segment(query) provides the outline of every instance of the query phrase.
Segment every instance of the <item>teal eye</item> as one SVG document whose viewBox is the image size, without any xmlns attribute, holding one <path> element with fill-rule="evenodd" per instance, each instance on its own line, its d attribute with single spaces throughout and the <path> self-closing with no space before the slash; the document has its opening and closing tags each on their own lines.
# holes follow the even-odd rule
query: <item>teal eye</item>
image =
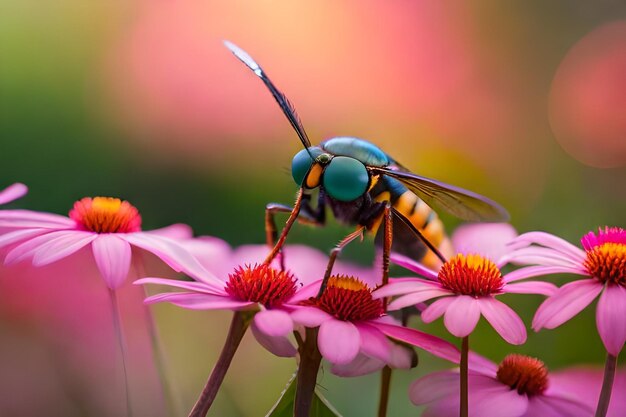
<svg viewBox="0 0 626 417">
<path fill-rule="evenodd" d="M 307 174 L 310 169 L 313 162 L 309 154 L 305 148 L 297 153 L 294 157 L 292 161 L 292 176 L 294 180 L 298 186 L 302 186 Z"/>
<path fill-rule="evenodd" d="M 335 156 L 324 170 L 323 183 L 324 188 L 330 197 L 340 201 L 347 202 L 355 200 L 366 192 L 369 182 L 369 176 L 366 168 L 363 163 L 355 159 L 349 157 Z"/>
</svg>

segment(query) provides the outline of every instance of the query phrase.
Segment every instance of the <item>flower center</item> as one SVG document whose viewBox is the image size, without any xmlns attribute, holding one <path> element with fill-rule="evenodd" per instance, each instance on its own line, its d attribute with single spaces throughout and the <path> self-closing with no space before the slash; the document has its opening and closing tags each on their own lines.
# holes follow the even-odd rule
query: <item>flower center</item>
<svg viewBox="0 0 626 417">
<path fill-rule="evenodd" d="M 584 236 L 581 240 L 582 244 L 586 251 L 586 257 L 584 265 L 588 273 L 603 283 L 611 283 L 620 285 L 626 288 L 626 230 L 617 227 L 611 228 L 606 227 L 604 230 L 600 229 L 597 235 L 591 232 Z"/>
<path fill-rule="evenodd" d="M 296 290 L 296 279 L 290 272 L 277 270 L 266 264 L 252 266 L 248 265 L 236 268 L 232 274 L 229 274 L 229 279 L 225 287 L 225 291 L 230 295 L 243 301 L 248 301 L 260 303 L 269 308 L 279 306 L 295 294 Z"/>
<path fill-rule="evenodd" d="M 472 254 L 466 255 L 462 254 L 458 254 L 446 262 L 439 271 L 438 276 L 439 282 L 446 288 L 458 294 L 469 295 L 477 297 L 490 295 L 500 292 L 504 286 L 504 282 L 500 271 L 494 262 L 479 255 Z"/>
<path fill-rule="evenodd" d="M 501 382 L 511 387 L 511 389 L 516 389 L 519 394 L 524 394 L 531 396 L 544 393 L 548 386 L 548 372 L 543 362 L 535 358 L 517 354 L 510 354 L 504 358 L 497 371 L 497 379 Z"/>
<path fill-rule="evenodd" d="M 303 303 L 307 305 L 313 305 L 332 315 L 340 320 L 347 321 L 357 321 L 374 319 L 384 315 L 383 301 L 378 299 L 373 299 L 370 288 L 364 283 L 356 278 L 340 275 L 338 276 L 331 276 L 323 293 L 320 298 L 311 298 Z"/>
<path fill-rule="evenodd" d="M 126 233 L 141 231 L 141 217 L 137 209 L 128 202 L 116 198 L 104 197 L 98 197 L 92 198 L 86 197 L 74 203 L 75 204 L 68 214 L 80 227 L 86 230 L 98 233 Z"/>
</svg>

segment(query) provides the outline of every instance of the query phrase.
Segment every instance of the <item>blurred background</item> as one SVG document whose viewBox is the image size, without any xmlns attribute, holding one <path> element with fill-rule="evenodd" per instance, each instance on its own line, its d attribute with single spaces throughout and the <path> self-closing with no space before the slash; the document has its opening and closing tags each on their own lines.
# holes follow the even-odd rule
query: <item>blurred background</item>
<svg viewBox="0 0 626 417">
<path fill-rule="evenodd" d="M 198 235 L 218 236 L 233 245 L 263 242 L 264 205 L 268 202 L 292 203 L 296 189 L 290 175 L 291 158 L 302 146 L 263 84 L 222 46 L 221 39 L 229 39 L 247 50 L 294 103 L 313 143 L 344 134 L 371 140 L 417 173 L 468 188 L 497 200 L 509 210 L 517 231 L 545 230 L 576 243 L 583 234 L 605 224 L 626 227 L 626 6 L 622 1 L 432 2 L 321 1 L 315 2 L 120 1 L 90 2 L 75 0 L 39 1 L 0 0 L 0 188 L 20 180 L 31 188 L 28 196 L 10 206 L 67 214 L 74 201 L 88 195 L 126 198 L 141 211 L 145 230 L 179 222 L 190 224 Z M 25 268 L 1 270 L 0 294 L 0 415 L 63 415 L 116 416 L 123 412 L 119 365 L 104 285 L 79 268 L 75 276 L 55 277 L 53 266 L 42 275 Z M 226 335 L 230 314 L 195 312 L 164 305 L 155 308 L 180 415 L 189 410 L 208 375 Z M 247 336 L 209 416 L 260 416 L 270 408 L 295 368 L 293 360 L 274 358 Z M 471 346 L 496 362 L 511 351 L 537 355 L 555 370 L 581 363 L 603 363 L 604 351 L 595 327 L 595 313 L 592 307 L 557 330 L 531 333 L 525 346 L 510 347 L 482 322 Z M 136 415 L 167 415 L 146 349 L 145 323 L 138 306 L 142 292 L 128 284 L 121 292 L 127 310 L 125 328 L 131 345 L 136 338 L 131 386 Z M 345 415 L 375 415 L 379 375 L 343 380 L 325 371 L 318 382 L 330 401 Z M 395 374 L 389 415 L 419 415 L 406 396 L 409 381 L 445 365 L 423 354 L 420 368 Z M 325 230 L 296 226 L 289 239 L 327 251 L 350 230 L 331 221 Z M 507 299 L 529 324 L 542 298 L 518 295 Z M 371 240 L 349 248 L 346 258 L 366 265 L 373 253 Z M 414 324 L 445 337 L 441 322 L 427 326 Z M 451 232 L 459 221 L 442 214 Z"/>
</svg>

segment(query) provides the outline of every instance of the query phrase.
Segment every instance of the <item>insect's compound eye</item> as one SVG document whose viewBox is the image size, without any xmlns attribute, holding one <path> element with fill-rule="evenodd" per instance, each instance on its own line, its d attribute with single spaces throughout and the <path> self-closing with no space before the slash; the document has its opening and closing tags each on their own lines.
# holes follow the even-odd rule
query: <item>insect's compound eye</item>
<svg viewBox="0 0 626 417">
<path fill-rule="evenodd" d="M 302 186 L 305 180 L 306 176 L 310 169 L 313 162 L 309 154 L 305 148 L 297 153 L 294 157 L 292 161 L 292 176 L 294 180 L 298 186 Z"/>
<path fill-rule="evenodd" d="M 354 158 L 339 156 L 335 156 L 324 170 L 323 183 L 324 188 L 330 197 L 343 202 L 349 202 L 354 200 L 361 196 L 366 192 L 369 182 L 369 175 L 364 164 Z"/>
</svg>

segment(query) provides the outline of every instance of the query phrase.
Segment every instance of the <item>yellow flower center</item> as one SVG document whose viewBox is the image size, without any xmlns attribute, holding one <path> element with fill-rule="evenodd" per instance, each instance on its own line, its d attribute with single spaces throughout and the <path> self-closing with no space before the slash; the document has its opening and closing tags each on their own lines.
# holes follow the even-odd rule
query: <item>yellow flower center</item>
<svg viewBox="0 0 626 417">
<path fill-rule="evenodd" d="M 604 283 L 611 283 L 620 285 L 626 288 L 626 246 L 622 243 L 608 242 L 591 248 L 586 251 L 586 257 L 584 265 L 590 275 Z"/>
<path fill-rule="evenodd" d="M 75 204 L 68 214 L 80 227 L 86 230 L 98 233 L 126 233 L 141 231 L 141 217 L 137 209 L 128 202 L 116 198 L 104 197 L 98 197 L 92 198 L 86 197 L 74 203 Z"/>
<path fill-rule="evenodd" d="M 493 261 L 476 254 L 458 254 L 446 262 L 439 271 L 438 276 L 438 280 L 444 287 L 457 294 L 469 295 L 477 297 L 490 295 L 500 293 L 504 285 L 501 272 Z"/>
</svg>

